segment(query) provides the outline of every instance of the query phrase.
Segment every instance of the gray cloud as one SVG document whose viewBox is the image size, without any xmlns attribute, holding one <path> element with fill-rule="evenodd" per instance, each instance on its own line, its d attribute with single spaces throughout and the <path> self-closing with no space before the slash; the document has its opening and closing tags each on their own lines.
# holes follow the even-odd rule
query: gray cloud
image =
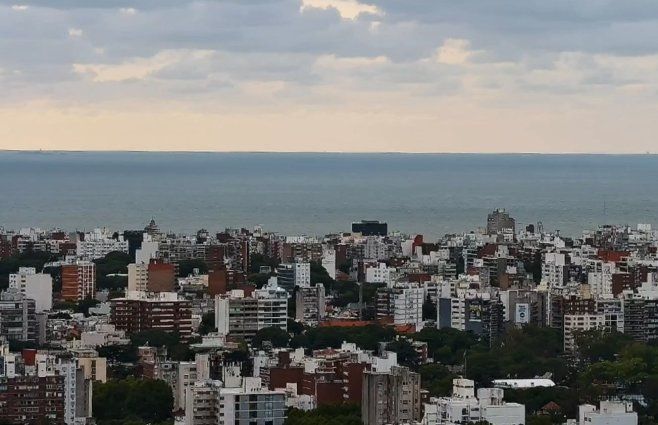
<svg viewBox="0 0 658 425">
<path fill-rule="evenodd" d="M 300 0 L 235 0 L 231 1 L 153 0 L 53 0 L 0 1 L 0 85 L 6 94 L 4 102 L 26 101 L 34 98 L 86 102 L 118 99 L 122 97 L 183 99 L 228 94 L 248 104 L 252 97 L 240 93 L 259 87 L 274 87 L 279 81 L 284 87 L 275 91 L 283 101 L 332 102 L 324 89 L 328 86 L 352 92 L 400 91 L 409 96 L 440 96 L 473 91 L 572 94 L 643 84 L 655 89 L 656 78 L 649 74 L 652 65 L 627 62 L 639 68 L 627 70 L 596 58 L 604 56 L 631 58 L 658 54 L 658 2 L 647 0 L 616 2 L 597 0 L 570 1 L 406 0 L 362 1 L 380 8 L 382 15 L 361 14 L 357 19 L 343 19 L 336 9 L 307 8 L 300 13 Z M 438 48 L 448 39 L 467 39 L 472 54 L 466 64 L 439 65 L 435 60 Z M 379 66 L 347 66 L 340 58 L 379 58 L 388 59 Z M 335 66 L 318 66 L 318 61 L 329 56 L 337 59 Z M 209 52 L 196 59 L 180 52 Z M 565 53 L 578 52 L 571 62 L 564 62 Z M 109 73 L 110 77 L 98 77 L 99 72 Z"/>
</svg>

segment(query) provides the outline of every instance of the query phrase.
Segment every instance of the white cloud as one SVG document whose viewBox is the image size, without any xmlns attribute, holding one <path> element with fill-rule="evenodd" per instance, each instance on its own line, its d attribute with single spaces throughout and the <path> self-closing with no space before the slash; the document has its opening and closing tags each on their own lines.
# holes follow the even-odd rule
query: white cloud
<svg viewBox="0 0 658 425">
<path fill-rule="evenodd" d="M 73 38 L 77 38 L 82 37 L 83 34 L 83 30 L 78 28 L 70 28 L 69 27 L 68 32 L 69 37 Z"/>
<path fill-rule="evenodd" d="M 126 7 L 124 8 L 120 8 L 119 11 L 120 14 L 128 16 L 133 16 L 137 14 L 137 10 L 134 8 L 130 7 Z"/>
<path fill-rule="evenodd" d="M 164 69 L 183 62 L 192 62 L 210 57 L 213 53 L 212 51 L 202 50 L 165 50 L 147 58 L 135 58 L 116 64 L 87 64 L 79 63 L 73 64 L 73 69 L 75 73 L 87 76 L 94 82 L 102 83 L 105 82 L 118 82 L 130 80 L 143 80 Z"/>
<path fill-rule="evenodd" d="M 335 9 L 343 19 L 355 20 L 362 14 L 366 14 L 380 16 L 384 14 L 381 9 L 374 5 L 361 3 L 356 0 L 302 0 L 301 11 L 309 8 L 328 9 Z"/>
<path fill-rule="evenodd" d="M 439 63 L 451 65 L 462 65 L 468 62 L 474 53 L 474 52 L 470 50 L 470 41 L 463 39 L 448 38 L 444 42 L 442 46 L 437 49 L 436 55 L 436 59 Z"/>
<path fill-rule="evenodd" d="M 361 68 L 366 68 L 390 64 L 390 59 L 385 56 L 369 57 L 338 57 L 335 55 L 324 55 L 317 58 L 314 65 L 320 68 L 339 70 L 351 70 Z"/>
<path fill-rule="evenodd" d="M 29 9 L 28 5 L 20 5 L 16 4 L 11 6 L 12 10 L 17 11 L 25 11 Z"/>
</svg>

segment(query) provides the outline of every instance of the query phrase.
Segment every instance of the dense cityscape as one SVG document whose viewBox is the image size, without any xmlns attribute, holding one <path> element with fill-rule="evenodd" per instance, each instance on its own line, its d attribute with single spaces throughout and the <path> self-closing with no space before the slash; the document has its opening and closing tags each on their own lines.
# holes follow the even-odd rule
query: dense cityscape
<svg viewBox="0 0 658 425">
<path fill-rule="evenodd" d="M 445 235 L 437 241 L 390 231 L 384 221 L 354 221 L 349 232 L 321 236 L 283 235 L 258 227 L 183 235 L 162 231 L 154 218 L 142 230 L 96 229 L 89 231 L 42 230 L 37 228 L 0 229 L 0 423 L 209 425 L 356 424 L 490 424 L 494 425 L 545 424 L 653 424 L 658 420 L 658 232 L 650 224 L 602 225 L 574 237 L 546 230 L 540 222 L 518 229 L 512 213 L 499 208 L 483 218 L 483 227 L 466 233 Z"/>
</svg>

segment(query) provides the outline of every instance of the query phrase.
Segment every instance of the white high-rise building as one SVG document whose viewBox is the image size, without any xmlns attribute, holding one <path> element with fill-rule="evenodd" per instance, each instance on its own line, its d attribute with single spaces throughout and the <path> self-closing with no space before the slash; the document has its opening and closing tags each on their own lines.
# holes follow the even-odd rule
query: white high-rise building
<svg viewBox="0 0 658 425">
<path fill-rule="evenodd" d="M 391 284 L 391 273 L 395 272 L 395 268 L 390 268 L 384 263 L 377 263 L 377 266 L 370 266 L 366 267 L 365 276 L 365 281 L 368 283 L 382 283 Z"/>
<path fill-rule="evenodd" d="M 53 366 L 57 374 L 64 377 L 64 420 L 67 425 L 73 425 L 79 423 L 87 423 L 88 419 L 92 417 L 92 385 L 91 380 L 84 378 L 84 371 L 80 368 L 75 360 L 65 360 L 61 359 Z"/>
<path fill-rule="evenodd" d="M 199 382 L 188 388 L 187 393 L 185 411 L 185 425 L 227 425 L 231 424 L 244 425 L 258 424 L 283 425 L 286 417 L 285 390 L 270 391 L 263 386 L 260 378 L 245 377 L 241 379 L 241 385 L 237 387 L 223 387 L 221 381 L 214 381 L 210 380 Z"/>
<path fill-rule="evenodd" d="M 333 246 L 324 245 L 323 248 L 323 253 L 321 263 L 326 270 L 330 277 L 335 280 L 336 278 L 336 252 Z"/>
<path fill-rule="evenodd" d="M 566 258 L 564 254 L 558 253 L 546 253 L 542 267 L 542 282 L 544 282 L 550 287 L 556 286 L 559 287 L 563 286 L 565 282 Z"/>
<path fill-rule="evenodd" d="M 159 249 L 159 244 L 157 241 L 153 240 L 152 236 L 147 233 L 144 233 L 142 243 L 140 248 L 136 250 L 135 255 L 135 262 L 138 264 L 149 264 L 151 259 L 157 258 L 158 253 Z"/>
<path fill-rule="evenodd" d="M 382 238 L 377 236 L 368 236 L 366 239 L 364 249 L 364 258 L 372 260 L 384 260 L 388 259 L 388 248 L 386 244 Z"/>
<path fill-rule="evenodd" d="M 308 288 L 311 284 L 311 280 L 310 263 L 306 262 L 295 262 L 294 265 L 294 269 L 295 285 L 301 288 Z"/>
<path fill-rule="evenodd" d="M 288 303 L 286 291 L 278 286 L 276 278 L 271 278 L 267 285 L 261 289 L 255 290 L 252 297 L 245 297 L 244 291 L 235 290 L 226 295 L 218 295 L 215 299 L 215 323 L 219 334 L 224 335 L 230 334 L 248 339 L 252 338 L 257 331 L 269 327 L 278 327 L 287 331 L 287 309 Z"/>
<path fill-rule="evenodd" d="M 129 247 L 128 241 L 123 239 L 121 234 L 115 239 L 112 234 L 106 229 L 94 229 L 94 231 L 84 234 L 84 240 L 78 240 L 76 244 L 76 254 L 79 259 L 91 261 L 95 259 L 102 258 L 112 252 L 121 252 L 128 253 Z"/>
<path fill-rule="evenodd" d="M 525 425 L 525 406 L 517 403 L 507 403 L 503 401 L 504 391 L 499 388 L 482 388 L 477 390 L 477 397 L 474 386 L 474 381 L 466 379 L 459 378 L 453 380 L 453 392 L 451 397 L 431 398 L 429 403 L 425 403 L 424 416 L 421 422 L 422 425 L 455 425 L 467 423 L 474 423 L 480 421 L 486 421 L 493 425 Z"/>
<path fill-rule="evenodd" d="M 612 276 L 616 271 L 616 266 L 614 262 L 600 262 L 597 268 L 599 270 L 588 273 L 588 282 L 592 295 L 597 296 L 608 295 L 612 295 Z"/>
<path fill-rule="evenodd" d="M 422 329 L 423 325 L 422 312 L 422 308 L 424 300 L 424 288 L 420 287 L 416 284 L 409 284 L 395 287 L 392 294 L 393 317 L 395 325 L 406 325 L 410 324 L 415 326 L 417 330 Z"/>
<path fill-rule="evenodd" d="M 40 273 L 36 273 L 36 269 L 31 267 L 20 267 L 18 273 L 9 275 L 9 287 L 18 290 L 25 298 L 35 300 L 35 311 L 38 313 L 52 309 L 52 277 L 48 274 Z"/>
</svg>

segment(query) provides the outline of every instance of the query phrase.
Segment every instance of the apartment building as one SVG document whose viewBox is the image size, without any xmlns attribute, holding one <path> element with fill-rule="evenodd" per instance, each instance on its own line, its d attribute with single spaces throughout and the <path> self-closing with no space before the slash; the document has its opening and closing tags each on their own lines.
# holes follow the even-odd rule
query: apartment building
<svg viewBox="0 0 658 425">
<path fill-rule="evenodd" d="M 50 423 L 61 424 L 65 423 L 65 388 L 63 376 L 55 375 L 51 376 L 17 376 L 10 378 L 0 376 L 0 384 L 4 389 L 0 394 L 0 421 L 7 423 L 40 423 L 44 421 Z"/>
<path fill-rule="evenodd" d="M 565 254 L 561 253 L 549 252 L 544 255 L 544 260 L 542 264 L 542 282 L 544 282 L 550 287 L 556 286 L 557 287 L 562 287 L 567 281 L 567 267 Z"/>
<path fill-rule="evenodd" d="M 277 390 L 268 390 L 263 386 L 260 378 L 250 378 L 246 377 L 241 379 L 241 385 L 237 387 L 224 387 L 221 381 L 213 381 L 207 380 L 196 383 L 187 390 L 185 414 L 185 425 L 283 425 L 286 417 L 285 392 Z"/>
<path fill-rule="evenodd" d="M 215 322 L 219 334 L 243 338 L 249 340 L 255 335 L 257 331 L 269 327 L 278 327 L 287 331 L 287 291 L 277 286 L 277 278 L 271 278 L 267 285 L 260 289 L 255 291 L 251 297 L 246 297 L 243 290 L 234 290 L 225 295 L 218 295 L 215 299 Z"/>
<path fill-rule="evenodd" d="M 378 288 L 377 292 L 376 311 L 378 320 L 390 322 L 396 325 L 414 325 L 418 330 L 422 329 L 424 323 L 422 317 L 422 307 L 425 297 L 425 292 L 424 288 L 416 283 L 399 283 L 391 287 Z"/>
<path fill-rule="evenodd" d="M 388 232 L 388 227 L 386 222 L 382 222 L 374 220 L 363 220 L 359 222 L 353 222 L 351 227 L 352 233 L 358 233 L 364 236 L 386 236 Z"/>
<path fill-rule="evenodd" d="M 405 367 L 393 366 L 388 372 L 366 371 L 363 376 L 363 393 L 361 406 L 362 410 L 362 420 L 364 425 L 380 425 L 404 423 L 410 423 L 421 420 L 420 375 Z"/>
<path fill-rule="evenodd" d="M 82 260 L 91 261 L 96 259 L 103 258 L 108 254 L 112 252 L 119 252 L 128 253 L 129 249 L 129 242 L 123 239 L 123 235 L 118 235 L 115 239 L 113 234 L 106 229 L 96 229 L 92 232 L 86 233 L 76 244 L 76 257 Z"/>
<path fill-rule="evenodd" d="M 148 291 L 148 263 L 133 263 L 127 265 L 128 273 L 128 285 L 127 289 L 129 292 L 140 291 Z"/>
<path fill-rule="evenodd" d="M 582 332 L 600 329 L 601 330 L 605 328 L 604 323 L 604 319 L 602 315 L 594 313 L 582 313 L 578 314 L 564 314 L 564 348 L 565 352 L 572 353 L 576 350 L 576 338 L 577 334 Z"/>
<path fill-rule="evenodd" d="M 20 267 L 17 273 L 9 274 L 9 288 L 16 289 L 26 298 L 35 300 L 35 309 L 37 313 L 50 310 L 52 309 L 52 290 L 53 286 L 52 277 L 48 274 L 40 273 L 36 273 L 36 269 L 32 267 Z"/>
<path fill-rule="evenodd" d="M 34 300 L 26 298 L 16 289 L 10 289 L 0 294 L 0 335 L 8 340 L 24 342 L 37 342 L 39 338 L 36 311 L 36 305 Z"/>
<path fill-rule="evenodd" d="M 507 213 L 505 209 L 495 209 L 492 213 L 488 214 L 487 219 L 487 234 L 491 235 L 495 235 L 507 231 L 515 232 L 515 220 Z"/>
<path fill-rule="evenodd" d="M 278 285 L 290 293 L 294 290 L 295 287 L 310 287 L 311 283 L 310 272 L 310 263 L 304 262 L 297 262 L 295 263 L 283 263 L 277 266 L 277 271 Z"/>
<path fill-rule="evenodd" d="M 374 266 L 366 266 L 365 271 L 365 282 L 370 283 L 381 283 L 390 284 L 392 279 L 391 278 L 392 273 L 394 273 L 396 269 L 388 266 L 384 263 L 378 263 Z"/>
<path fill-rule="evenodd" d="M 154 292 L 171 292 L 175 291 L 176 281 L 176 274 L 174 265 L 172 264 L 153 262 L 153 261 L 147 265 L 147 291 Z"/>
<path fill-rule="evenodd" d="M 94 262 L 83 261 L 79 261 L 74 264 L 66 264 L 62 265 L 62 271 L 61 275 L 62 285 L 62 289 L 61 296 L 65 301 L 76 302 L 86 299 L 94 298 L 96 289 L 96 268 Z"/>
<path fill-rule="evenodd" d="M 437 304 L 437 328 L 452 328 L 464 331 L 469 331 L 481 336 L 489 345 L 497 339 L 502 336 L 504 329 L 505 306 L 495 293 L 492 297 L 490 292 L 477 292 L 473 290 L 468 290 L 451 297 L 439 297 Z"/>
<path fill-rule="evenodd" d="M 296 306 L 295 319 L 296 320 L 310 326 L 315 326 L 326 317 L 326 308 L 325 289 L 323 285 L 318 283 L 315 287 L 298 288 L 298 289 L 295 295 L 296 299 L 295 308 Z"/>
<path fill-rule="evenodd" d="M 110 300 L 111 307 L 110 323 L 115 325 L 116 329 L 124 331 L 128 334 L 138 333 L 147 330 L 160 330 L 166 332 L 178 333 L 183 340 L 189 339 L 192 333 L 191 302 L 186 300 L 179 299 L 178 294 L 166 292 L 158 293 L 129 292 L 127 297 Z"/>
</svg>

